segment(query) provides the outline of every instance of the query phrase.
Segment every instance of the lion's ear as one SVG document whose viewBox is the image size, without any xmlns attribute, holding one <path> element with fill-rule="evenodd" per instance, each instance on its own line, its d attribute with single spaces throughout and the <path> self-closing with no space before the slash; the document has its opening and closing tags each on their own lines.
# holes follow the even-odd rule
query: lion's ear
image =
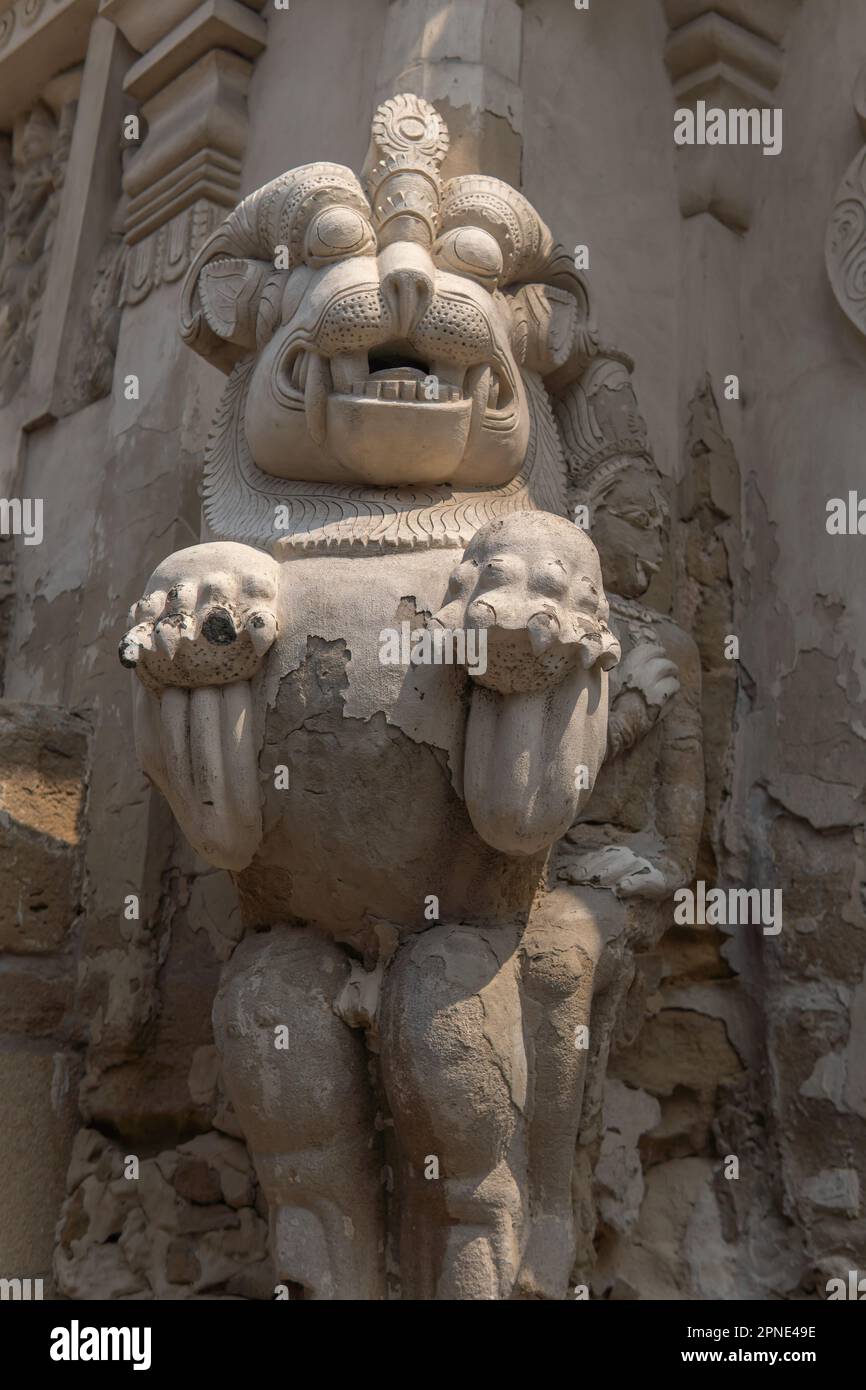
<svg viewBox="0 0 866 1390">
<path fill-rule="evenodd" d="M 574 296 L 567 291 L 537 283 L 522 286 L 513 296 L 514 325 L 513 340 L 516 355 L 524 367 L 545 376 L 564 366 L 569 357 L 577 325 L 578 307 Z"/>
<path fill-rule="evenodd" d="M 197 284 L 198 296 L 207 324 L 215 335 L 242 348 L 253 350 L 257 347 L 257 316 L 262 294 L 274 267 L 268 263 L 244 258 L 222 258 L 207 263 L 200 272 Z"/>
</svg>

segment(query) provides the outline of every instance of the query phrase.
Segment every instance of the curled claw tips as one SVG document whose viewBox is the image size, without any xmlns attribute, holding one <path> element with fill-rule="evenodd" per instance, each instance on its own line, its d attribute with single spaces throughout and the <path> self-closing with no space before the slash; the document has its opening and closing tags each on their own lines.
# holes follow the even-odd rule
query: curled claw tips
<svg viewBox="0 0 866 1390">
<path fill-rule="evenodd" d="M 138 644 L 132 640 L 130 634 L 126 634 L 119 644 L 118 651 L 119 658 L 121 665 L 129 669 L 134 669 L 137 665 L 140 654 L 140 648 Z"/>
<path fill-rule="evenodd" d="M 492 604 L 482 599 L 474 599 L 467 611 L 467 617 L 476 627 L 494 627 L 497 622 L 497 614 Z"/>
<path fill-rule="evenodd" d="M 128 668 L 134 668 L 137 664 L 143 651 L 152 651 L 154 647 L 153 634 L 153 625 L 148 622 L 139 624 L 128 631 L 122 639 L 119 645 L 119 657 L 121 664 Z"/>
<path fill-rule="evenodd" d="M 263 656 L 272 644 L 276 636 L 277 626 L 276 620 L 273 614 L 266 612 L 255 612 L 247 619 L 246 628 L 255 651 L 259 657 Z"/>
<path fill-rule="evenodd" d="M 195 623 L 190 613 L 178 613 L 162 619 L 155 628 L 155 641 L 157 647 L 169 660 L 173 660 L 182 638 L 189 635 Z"/>
<path fill-rule="evenodd" d="M 195 605 L 197 594 L 197 586 L 187 581 L 180 581 L 169 589 L 166 596 L 166 605 L 171 613 L 178 616 L 187 616 Z"/>
<path fill-rule="evenodd" d="M 586 626 L 578 638 L 580 649 L 580 664 L 585 669 L 589 669 L 597 663 L 607 672 L 618 664 L 621 656 L 620 644 L 608 627 L 601 622 Z"/>
<path fill-rule="evenodd" d="M 535 655 L 540 655 L 551 647 L 560 635 L 560 624 L 553 614 L 541 612 L 533 615 L 527 625 L 532 650 Z"/>
<path fill-rule="evenodd" d="M 157 619 L 164 609 L 166 601 L 166 593 L 161 590 L 155 590 L 143 596 L 131 611 L 133 612 L 132 622 Z"/>
</svg>

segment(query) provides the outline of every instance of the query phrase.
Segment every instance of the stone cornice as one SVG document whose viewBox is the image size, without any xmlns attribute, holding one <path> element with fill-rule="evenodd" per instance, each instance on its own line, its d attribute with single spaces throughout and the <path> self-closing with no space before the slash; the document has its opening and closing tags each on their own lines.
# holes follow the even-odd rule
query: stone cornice
<svg viewBox="0 0 866 1390">
<path fill-rule="evenodd" d="M 124 303 L 137 303 L 159 282 L 176 280 L 219 216 L 238 201 L 241 167 L 247 132 L 246 96 L 254 60 L 266 45 L 267 26 L 258 13 L 264 0 L 202 0 L 173 0 L 157 5 L 151 0 L 101 0 L 100 13 L 116 25 L 139 56 L 126 73 L 124 85 L 133 112 L 139 102 L 143 141 L 130 157 L 124 171 L 124 190 L 128 197 L 124 234 L 128 252 L 123 291 Z"/>
<path fill-rule="evenodd" d="M 18 0 L 0 11 L 0 130 L 10 130 L 16 116 L 33 105 L 49 81 L 59 73 L 81 62 L 86 54 L 91 24 L 98 8 L 98 0 Z"/>
<path fill-rule="evenodd" d="M 663 51 L 677 107 L 693 107 L 701 99 L 709 106 L 725 109 L 771 107 L 782 75 L 784 59 L 782 39 L 801 0 L 767 0 L 759 6 L 744 0 L 662 0 L 662 6 L 671 29 Z M 699 145 L 679 147 L 676 152 L 681 211 L 685 217 L 706 211 L 736 232 L 746 230 L 751 218 L 752 150 L 741 148 L 721 151 Z"/>
</svg>

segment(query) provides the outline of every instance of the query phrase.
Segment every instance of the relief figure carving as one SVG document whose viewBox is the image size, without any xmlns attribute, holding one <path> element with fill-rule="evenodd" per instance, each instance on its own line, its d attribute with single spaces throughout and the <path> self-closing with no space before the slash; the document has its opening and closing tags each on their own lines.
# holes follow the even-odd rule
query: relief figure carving
<svg viewBox="0 0 866 1390">
<path fill-rule="evenodd" d="M 598 545 L 568 518 L 568 476 L 551 392 L 591 381 L 598 347 L 585 284 L 531 205 L 510 186 L 481 174 L 442 179 L 447 128 L 429 103 L 405 94 L 378 107 L 364 176 L 325 162 L 289 171 L 243 201 L 201 247 L 183 286 L 181 331 L 186 342 L 228 376 L 205 458 L 205 540 L 162 561 L 133 608 L 120 659 L 134 670 L 137 755 L 197 851 L 234 875 L 247 933 L 225 966 L 212 1017 L 225 1082 L 267 1199 L 275 1276 L 296 1298 L 564 1298 L 575 1257 L 574 1162 L 588 1073 L 604 1059 L 574 1045 L 602 985 L 617 975 L 602 948 L 630 877 L 661 895 L 688 870 L 691 816 L 676 809 L 691 793 L 690 702 L 691 652 L 671 621 L 637 606 L 661 512 L 651 461 L 634 456 L 605 489 Z M 486 652 L 484 664 L 382 664 L 380 635 L 407 622 L 415 630 L 471 632 Z M 596 433 L 644 449 L 642 424 L 615 377 L 598 389 Z M 557 843 L 572 857 L 621 852 L 629 865 L 555 879 Z M 659 777 L 652 819 L 621 811 L 644 778 Z M 615 559 L 636 524 L 649 538 L 622 568 Z M 625 676 L 607 713 L 622 648 Z"/>
</svg>

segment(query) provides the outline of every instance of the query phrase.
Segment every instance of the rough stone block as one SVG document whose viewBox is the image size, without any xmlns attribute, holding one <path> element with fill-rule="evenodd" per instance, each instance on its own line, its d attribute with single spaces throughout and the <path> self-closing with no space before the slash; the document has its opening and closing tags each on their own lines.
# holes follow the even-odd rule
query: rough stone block
<svg viewBox="0 0 866 1390">
<path fill-rule="evenodd" d="M 50 1279 L 55 1225 L 63 1197 L 65 1175 L 75 1127 L 74 1103 L 68 1059 L 62 1053 L 29 1053 L 18 1050 L 0 1053 L 0 1190 L 4 1195 L 2 1217 L 0 1224 L 0 1272 L 5 1277 Z"/>
<path fill-rule="evenodd" d="M 56 708 L 8 702 L 0 704 L 0 943 L 0 949 L 20 953 L 42 953 L 59 947 L 77 909 L 79 832 L 86 777 L 87 727 L 82 718 Z"/>
</svg>

